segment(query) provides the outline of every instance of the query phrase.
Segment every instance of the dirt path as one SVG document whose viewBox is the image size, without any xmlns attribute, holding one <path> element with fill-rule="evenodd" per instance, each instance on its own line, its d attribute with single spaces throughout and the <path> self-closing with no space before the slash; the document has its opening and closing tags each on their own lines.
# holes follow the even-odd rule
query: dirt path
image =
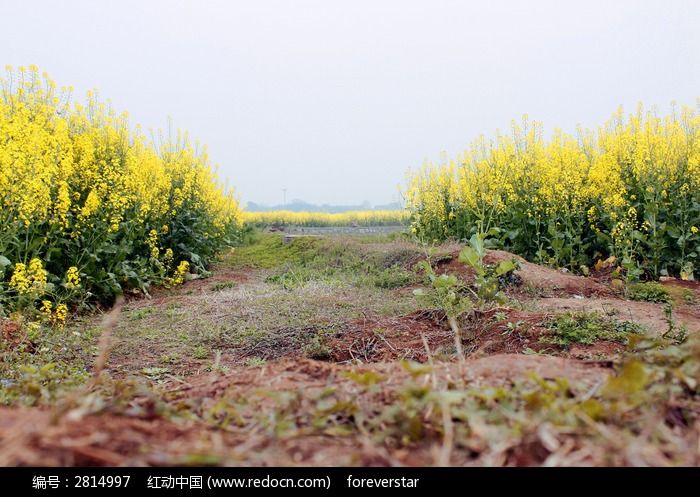
<svg viewBox="0 0 700 497">
<path fill-rule="evenodd" d="M 503 251 L 490 251 L 486 261 L 492 264 L 508 258 L 518 259 L 520 284 L 507 289 L 511 304 L 473 313 L 459 321 L 464 333 L 465 363 L 456 362 L 453 335 L 442 311 L 419 308 L 411 289 L 424 285 L 413 267 L 425 252 L 408 241 L 342 241 L 308 254 L 280 244 L 262 255 L 256 252 L 223 259 L 210 278 L 193 280 L 176 289 L 155 291 L 151 298 L 128 301 L 114 329 L 106 374 L 98 388 L 71 395 L 56 407 L 0 409 L 0 465 L 158 465 L 181 464 L 259 465 L 526 465 L 631 464 L 629 453 L 611 460 L 610 440 L 602 440 L 594 422 L 556 431 L 548 423 L 549 410 L 541 418 L 510 409 L 556 402 L 555 391 L 576 406 L 595 395 L 615 371 L 624 350 L 623 343 L 605 340 L 562 347 L 543 342 L 549 318 L 570 311 L 598 312 L 607 319 L 634 321 L 659 334 L 669 329 L 662 304 L 624 300 L 599 279 L 578 276 L 529 263 Z M 442 246 L 437 271 L 456 273 L 469 285 L 474 276 L 457 261 L 458 245 Z M 672 319 L 692 333 L 700 329 L 700 307 L 690 301 L 677 305 Z M 74 323 L 67 331 L 70 337 L 95 336 L 97 318 Z M 438 414 L 451 395 L 465 395 L 451 422 Z M 458 443 L 445 455 L 444 432 L 452 422 L 459 424 Z M 645 457 L 662 458 L 651 442 L 644 442 Z M 700 295 L 697 285 L 684 283 L 682 287 Z M 259 257 L 259 265 L 248 265 L 248 257 Z M 290 253 L 274 263 L 277 251 Z M 623 441 L 624 430 L 614 435 Z"/>
</svg>

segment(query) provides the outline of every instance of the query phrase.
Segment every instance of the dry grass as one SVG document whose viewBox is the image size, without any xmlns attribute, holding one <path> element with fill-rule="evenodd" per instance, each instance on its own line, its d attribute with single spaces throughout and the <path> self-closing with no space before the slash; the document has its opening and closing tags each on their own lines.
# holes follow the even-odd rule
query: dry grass
<svg viewBox="0 0 700 497">
<path fill-rule="evenodd" d="M 493 309 L 463 324 L 473 327 L 478 340 L 464 345 L 469 354 L 462 371 L 449 350 L 450 332 L 439 312 L 419 311 L 409 289 L 384 289 L 369 284 L 341 263 L 331 279 L 324 271 L 291 289 L 269 279 L 280 267 L 244 270 L 223 264 L 211 280 L 192 281 L 184 287 L 125 304 L 120 315 L 101 324 L 98 317 L 71 324 L 64 335 L 87 349 L 93 351 L 92 380 L 77 388 L 49 381 L 34 374 L 17 383 L 17 390 L 34 382 L 51 394 L 32 399 L 44 409 L 3 408 L 0 414 L 0 463 L 44 465 L 203 464 L 234 465 L 540 465 L 699 465 L 700 409 L 696 382 L 700 382 L 697 335 L 693 333 L 683 345 L 651 337 L 611 356 L 596 343 L 589 350 L 605 355 L 602 361 L 581 361 L 557 347 L 523 355 L 549 315 L 520 309 Z M 334 261 L 347 252 L 374 253 L 372 262 L 410 265 L 419 247 L 379 240 L 347 243 L 332 253 Z M 282 263 L 286 267 L 302 267 L 313 245 Z M 322 352 L 327 347 L 329 361 L 306 360 L 307 355 Z M 66 354 L 53 357 L 78 370 L 84 357 L 72 363 Z M 609 297 L 612 307 L 628 304 Z M 346 266 L 355 269 L 356 253 Z M 216 286 L 235 279 L 236 285 Z M 400 361 L 406 356 L 423 362 Z"/>
</svg>

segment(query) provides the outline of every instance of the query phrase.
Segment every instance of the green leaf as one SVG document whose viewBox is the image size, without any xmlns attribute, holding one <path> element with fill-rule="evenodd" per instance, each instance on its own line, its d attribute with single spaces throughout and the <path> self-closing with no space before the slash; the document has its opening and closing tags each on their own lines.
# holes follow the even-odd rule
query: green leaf
<svg viewBox="0 0 700 497">
<path fill-rule="evenodd" d="M 479 259 L 483 259 L 485 255 L 485 250 L 484 239 L 483 235 L 475 234 L 470 239 L 469 243 L 471 247 L 478 255 Z"/>
<path fill-rule="evenodd" d="M 511 260 L 504 260 L 498 264 L 495 271 L 497 276 L 501 276 L 515 270 L 517 265 Z"/>
<path fill-rule="evenodd" d="M 617 376 L 610 378 L 604 388 L 603 394 L 610 397 L 623 397 L 640 392 L 645 388 L 649 381 L 650 377 L 643 364 L 638 361 L 633 361 L 626 364 Z"/>
<path fill-rule="evenodd" d="M 459 261 L 465 263 L 474 268 L 480 266 L 480 259 L 476 251 L 470 246 L 465 246 L 462 250 L 459 255 Z"/>
</svg>

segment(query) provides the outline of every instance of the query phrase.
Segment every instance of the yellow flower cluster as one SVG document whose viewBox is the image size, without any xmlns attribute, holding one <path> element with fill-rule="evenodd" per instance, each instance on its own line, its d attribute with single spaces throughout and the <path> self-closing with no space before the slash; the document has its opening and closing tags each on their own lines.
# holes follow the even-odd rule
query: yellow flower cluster
<svg viewBox="0 0 700 497">
<path fill-rule="evenodd" d="M 56 306 L 53 317 L 54 324 L 60 327 L 64 325 L 68 313 L 68 309 L 66 305 L 61 303 Z"/>
<path fill-rule="evenodd" d="M 40 296 L 44 294 L 47 284 L 47 272 L 43 267 L 43 263 L 39 258 L 34 258 L 30 261 L 28 269 L 24 263 L 19 263 L 15 264 L 9 285 L 13 289 L 20 295 L 25 295 L 30 294 Z"/>
<path fill-rule="evenodd" d="M 181 284 L 185 282 L 186 277 L 190 270 L 190 266 L 188 261 L 181 261 L 172 276 L 166 278 L 166 286 L 176 286 Z"/>
<path fill-rule="evenodd" d="M 171 248 L 167 248 L 164 255 L 163 259 L 163 263 L 166 268 L 169 268 L 173 262 L 174 254 L 173 250 Z"/>
<path fill-rule="evenodd" d="M 604 253 L 628 251 L 617 255 L 648 262 L 652 273 L 677 272 L 680 266 L 698 258 L 697 243 L 683 233 L 695 234 L 690 226 L 697 223 L 700 186 L 700 113 L 697 108 L 686 107 L 667 116 L 644 112 L 640 105 L 637 112 L 626 117 L 621 109 L 606 123 L 596 131 L 579 128 L 575 137 L 556 129 L 547 140 L 541 123 L 531 122 L 525 117 L 522 123 L 513 123 L 511 133 L 488 140 L 483 136 L 455 161 L 443 161 L 440 165 L 425 164 L 421 170 L 410 172 L 404 198 L 412 214 L 412 231 L 424 238 L 467 237 L 475 231 L 490 232 L 506 246 L 534 259 L 550 260 L 577 267 Z"/>
<path fill-rule="evenodd" d="M 71 108 L 51 80 L 39 76 L 37 68 L 31 67 L 27 70 L 22 68 L 3 83 L 0 105 L 0 202 L 3 207 L 3 222 L 8 223 L 16 219 L 26 227 L 48 224 L 70 236 L 104 222 L 112 232 L 118 231 L 122 222 L 133 219 L 143 222 L 153 219 L 165 220 L 184 205 L 192 203 L 212 216 L 215 225 L 222 228 L 239 215 L 237 203 L 218 183 L 205 153 L 198 154 L 184 134 L 179 134 L 175 144 L 165 143 L 158 147 L 150 145 L 142 134 L 130 131 L 125 115 L 117 115 L 91 95 L 86 105 L 77 104 Z"/>
<path fill-rule="evenodd" d="M 400 225 L 406 223 L 409 217 L 408 211 L 398 210 L 368 210 L 364 211 L 351 211 L 339 213 L 282 211 L 254 212 L 244 212 L 242 218 L 244 222 L 257 226 L 312 226 L 316 227 L 339 226 L 383 226 Z"/>
<path fill-rule="evenodd" d="M 70 266 L 66 273 L 66 287 L 70 289 L 75 289 L 80 287 L 80 275 L 78 269 L 74 266 Z"/>
<path fill-rule="evenodd" d="M 151 230 L 149 233 L 148 238 L 146 242 L 150 250 L 150 257 L 153 259 L 158 259 L 160 251 L 158 244 L 158 234 L 156 230 Z"/>
<path fill-rule="evenodd" d="M 0 281 L 0 293 L 9 288 L 20 294 L 34 293 L 37 299 L 43 296 L 47 275 L 40 261 L 46 260 L 55 281 L 64 280 L 64 287 L 76 298 L 78 288 L 106 301 L 126 286 L 139 286 L 143 289 L 163 281 L 163 265 L 158 259 L 167 248 L 170 259 L 192 257 L 199 269 L 214 257 L 215 252 L 235 238 L 241 219 L 238 203 L 231 191 L 220 182 L 204 148 L 192 143 L 185 133 L 148 140 L 138 127 L 130 127 L 125 114 L 119 115 L 90 92 L 85 103 L 70 104 L 70 88 L 57 89 L 56 84 L 34 66 L 8 70 L 7 78 L 0 78 L 0 231 L 0 255 L 14 263 L 10 282 Z M 62 255 L 60 260 L 46 256 L 59 251 Z M 89 278 L 81 283 L 81 273 Z M 20 262 L 30 260 L 29 267 Z"/>
<path fill-rule="evenodd" d="M 53 309 L 53 305 L 51 301 L 47 300 L 42 300 L 40 311 L 45 318 L 48 319 L 51 317 Z"/>
<path fill-rule="evenodd" d="M 52 302 L 48 300 L 42 300 L 40 310 L 43 322 L 47 322 L 56 327 L 61 328 L 65 325 L 65 322 L 68 315 L 68 309 L 67 305 L 60 303 L 54 307 Z"/>
</svg>

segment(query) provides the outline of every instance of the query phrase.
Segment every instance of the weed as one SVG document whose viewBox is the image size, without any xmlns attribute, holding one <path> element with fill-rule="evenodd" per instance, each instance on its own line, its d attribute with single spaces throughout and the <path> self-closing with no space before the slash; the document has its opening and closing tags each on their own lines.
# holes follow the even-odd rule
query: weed
<svg viewBox="0 0 700 497">
<path fill-rule="evenodd" d="M 470 238 L 469 243 L 460 251 L 459 261 L 468 265 L 475 273 L 475 284 L 478 303 L 480 307 L 492 302 L 505 302 L 505 295 L 501 292 L 501 288 L 510 284 L 519 284 L 520 279 L 513 273 L 518 267 L 516 260 L 505 260 L 494 266 L 484 264 L 484 258 L 486 254 L 485 234 L 475 234 Z"/>
<path fill-rule="evenodd" d="M 227 281 L 225 282 L 220 282 L 216 283 L 211 287 L 211 291 L 216 292 L 218 292 L 224 290 L 235 288 L 237 284 L 235 281 Z"/>
<path fill-rule="evenodd" d="M 177 364 L 181 359 L 181 355 L 176 352 L 171 352 L 173 353 L 164 354 L 159 358 L 159 362 L 162 364 Z"/>
<path fill-rule="evenodd" d="M 668 328 L 666 332 L 664 333 L 664 337 L 671 334 L 674 330 L 676 325 L 675 326 L 675 321 L 673 318 L 673 307 L 674 309 L 673 303 L 669 301 L 665 303 L 663 307 L 664 315 L 664 320 L 666 321 Z"/>
<path fill-rule="evenodd" d="M 382 338 L 386 337 L 389 332 L 387 329 L 380 327 L 381 328 L 376 328 L 371 331 L 377 336 L 381 338 Z"/>
<path fill-rule="evenodd" d="M 558 315 L 547 323 L 547 334 L 540 338 L 541 342 L 567 347 L 574 343 L 590 345 L 600 340 L 608 340 L 626 344 L 630 334 L 637 334 L 643 331 L 640 325 L 627 321 L 612 320 L 601 317 L 598 313 L 573 312 Z"/>
<path fill-rule="evenodd" d="M 303 353 L 305 357 L 318 360 L 326 360 L 330 358 L 331 354 L 331 350 L 325 343 L 324 337 L 321 335 L 312 336 L 303 347 Z"/>
<path fill-rule="evenodd" d="M 676 343 L 681 343 L 688 337 L 688 331 L 685 325 L 678 327 L 674 318 L 673 317 L 673 312 L 674 306 L 673 302 L 666 302 L 663 307 L 664 313 L 664 320 L 666 321 L 668 328 L 662 335 L 662 337 L 670 340 Z"/>
<path fill-rule="evenodd" d="M 685 287 L 682 291 L 681 297 L 684 303 L 688 305 L 692 305 L 697 304 L 698 300 L 696 293 L 692 290 Z"/>
<path fill-rule="evenodd" d="M 144 319 L 149 316 L 154 312 L 155 308 L 153 307 L 141 307 L 143 308 L 138 308 L 134 310 L 127 315 L 127 319 L 131 321 L 138 321 Z"/>
<path fill-rule="evenodd" d="M 209 351 L 203 346 L 200 345 L 196 347 L 193 350 L 192 354 L 193 358 L 201 360 L 205 359 L 209 357 Z"/>
<path fill-rule="evenodd" d="M 538 286 L 532 281 L 527 281 L 524 287 L 524 291 L 526 295 L 533 299 L 545 297 L 546 293 L 544 289 Z"/>
<path fill-rule="evenodd" d="M 259 368 L 264 366 L 268 363 L 267 362 L 264 358 L 256 357 L 251 357 L 246 359 L 245 364 L 247 367 L 252 368 Z"/>
<path fill-rule="evenodd" d="M 455 275 L 449 274 L 436 275 L 429 259 L 418 264 L 425 272 L 431 285 L 430 290 L 416 289 L 413 293 L 426 304 L 437 307 L 444 310 L 451 328 L 455 336 L 455 345 L 460 361 L 463 361 L 463 355 L 460 330 L 457 319 L 462 315 L 474 311 L 475 304 L 470 297 L 470 293 L 475 299 L 476 305 L 481 308 L 490 303 L 496 301 L 502 302 L 506 300 L 505 295 L 500 291 L 501 279 L 505 280 L 517 267 L 517 263 L 513 261 L 502 261 L 495 267 L 484 264 L 484 258 L 486 254 L 485 241 L 485 235 L 478 234 L 471 237 L 469 244 L 464 247 L 460 253 L 459 260 L 473 269 L 475 273 L 475 291 L 463 284 Z"/>
<path fill-rule="evenodd" d="M 618 315 L 619 315 L 620 312 L 618 308 L 612 307 L 607 307 L 603 304 L 603 311 L 606 316 L 611 317 Z"/>
<path fill-rule="evenodd" d="M 429 262 L 425 261 L 422 265 L 426 272 L 431 284 L 431 289 L 417 289 L 413 291 L 414 295 L 424 304 L 430 307 L 442 309 L 445 313 L 455 338 L 455 346 L 460 360 L 463 360 L 463 354 L 461 340 L 461 332 L 457 321 L 460 316 L 473 310 L 473 304 L 469 297 L 465 294 L 466 287 L 455 275 L 449 274 L 436 275 L 433 270 Z"/>
<path fill-rule="evenodd" d="M 661 284 L 654 282 L 647 283 L 634 283 L 626 286 L 626 296 L 632 300 L 645 301 L 659 303 L 671 302 L 671 297 L 667 289 Z"/>
<path fill-rule="evenodd" d="M 8 392 L 8 397 L 15 396 L 21 402 L 29 405 L 46 404 L 55 400 L 58 392 L 60 383 L 65 377 L 65 373 L 58 369 L 56 363 L 49 363 L 40 367 L 36 366 L 24 366 L 20 368 L 22 374 L 15 381 L 5 380 Z"/>
<path fill-rule="evenodd" d="M 152 380 L 157 380 L 161 378 L 170 372 L 169 368 L 161 367 L 146 367 L 141 370 L 143 375 Z"/>
<path fill-rule="evenodd" d="M 525 324 L 524 321 L 518 320 L 520 321 L 512 322 L 508 322 L 502 334 L 505 335 L 509 336 L 520 331 L 523 325 Z"/>
<path fill-rule="evenodd" d="M 399 265 L 393 265 L 391 267 L 381 270 L 374 274 L 373 281 L 374 286 L 384 289 L 392 289 L 406 286 L 416 281 L 416 274 L 407 270 Z"/>
<path fill-rule="evenodd" d="M 271 275 L 266 278 L 264 282 L 278 284 L 286 290 L 292 290 L 300 288 L 312 281 L 321 281 L 325 283 L 333 283 L 339 281 L 333 277 L 334 271 L 328 268 L 322 269 L 317 269 L 304 266 L 297 267 L 293 266 Z"/>
<path fill-rule="evenodd" d="M 207 371 L 217 374 L 226 374 L 229 370 L 228 366 L 222 364 L 222 354 L 221 350 L 216 350 L 214 359 L 212 363 L 207 367 Z"/>
</svg>

